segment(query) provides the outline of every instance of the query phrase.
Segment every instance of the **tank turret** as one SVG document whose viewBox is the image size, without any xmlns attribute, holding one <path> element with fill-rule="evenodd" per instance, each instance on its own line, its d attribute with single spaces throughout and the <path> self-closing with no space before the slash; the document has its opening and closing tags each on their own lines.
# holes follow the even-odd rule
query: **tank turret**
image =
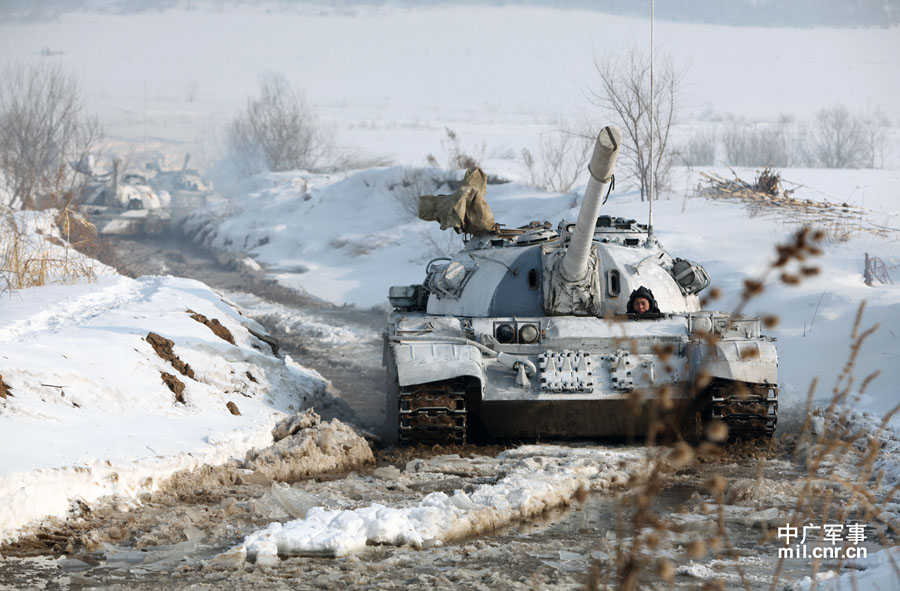
<svg viewBox="0 0 900 591">
<path fill-rule="evenodd" d="M 480 169 L 469 170 L 462 188 L 451 196 L 429 196 L 420 203 L 420 216 L 466 234 L 465 248 L 452 256 L 430 261 L 422 284 L 392 287 L 388 298 L 394 309 L 384 340 L 384 362 L 387 372 L 386 438 L 411 442 L 460 442 L 475 434 L 503 437 L 565 437 L 642 435 L 655 415 L 676 431 L 718 420 L 725 421 L 734 436 L 771 435 L 775 429 L 777 405 L 777 355 L 773 340 L 761 334 L 759 319 L 702 310 L 697 294 L 710 284 L 706 271 L 697 263 L 671 256 L 643 225 L 633 220 L 598 214 L 610 188 L 623 135 L 611 125 L 598 134 L 588 171 L 589 179 L 576 222 L 536 222 L 509 230 L 496 224 L 485 199 L 485 183 L 473 182 L 484 177 Z M 654 300 L 637 314 L 632 295 Z"/>
</svg>

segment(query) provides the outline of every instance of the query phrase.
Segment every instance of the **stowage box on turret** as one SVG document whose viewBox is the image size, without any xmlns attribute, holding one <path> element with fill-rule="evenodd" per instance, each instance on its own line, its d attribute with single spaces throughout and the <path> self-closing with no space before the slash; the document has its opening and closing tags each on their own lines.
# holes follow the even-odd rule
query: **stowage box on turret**
<svg viewBox="0 0 900 591">
<path fill-rule="evenodd" d="M 562 221 L 555 231 L 549 223 L 536 223 L 514 230 L 499 229 L 483 202 L 484 176 L 478 168 L 468 171 L 463 188 L 453 197 L 422 199 L 419 215 L 467 233 L 465 248 L 451 257 L 430 261 L 422 285 L 391 287 L 388 297 L 394 309 L 384 337 L 384 362 L 387 373 L 387 432 L 402 442 L 463 442 L 474 436 L 542 438 L 557 437 L 642 436 L 653 421 L 697 437 L 711 421 L 723 421 L 732 437 L 771 436 L 775 428 L 777 408 L 777 355 L 773 340 L 761 334 L 759 319 L 701 310 L 698 295 L 710 282 L 701 265 L 671 256 L 647 230 L 633 220 L 598 215 L 604 195 L 611 184 L 622 133 L 613 126 L 600 131 L 589 167 L 590 177 L 576 223 Z M 634 313 L 629 297 L 641 287 L 652 293 L 655 306 L 642 315 Z"/>
</svg>

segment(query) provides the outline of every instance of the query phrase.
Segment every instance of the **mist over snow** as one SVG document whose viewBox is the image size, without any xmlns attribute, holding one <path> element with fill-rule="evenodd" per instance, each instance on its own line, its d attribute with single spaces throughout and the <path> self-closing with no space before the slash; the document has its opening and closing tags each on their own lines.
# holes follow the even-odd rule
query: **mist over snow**
<svg viewBox="0 0 900 591">
<path fill-rule="evenodd" d="M 221 143 L 220 129 L 257 89 L 257 78 L 264 70 L 284 74 L 337 129 L 342 140 L 370 153 L 392 157 L 399 164 L 423 165 L 425 153 L 439 153 L 445 125 L 455 130 L 470 151 L 485 142 L 488 156 L 533 146 L 540 131 L 558 128 L 557 119 L 592 109 L 584 94 L 597 84 L 593 61 L 632 45 L 645 49 L 650 45 L 647 20 L 576 9 L 562 10 L 533 6 L 489 6 L 355 7 L 351 10 L 324 10 L 315 6 L 284 12 L 241 4 L 227 10 L 168 10 L 119 15 L 105 11 L 66 13 L 51 21 L 0 24 L 0 68 L 22 60 L 49 59 L 61 62 L 80 76 L 88 110 L 100 116 L 112 136 L 119 138 L 150 138 L 178 143 L 174 163 L 190 148 L 196 162 L 211 164 Z M 894 98 L 898 90 L 900 39 L 897 28 L 822 29 L 738 27 L 666 22 L 656 28 L 656 43 L 684 73 L 685 120 L 730 114 L 748 120 L 776 120 L 780 113 L 805 118 L 820 108 L 843 102 L 855 112 L 879 104 L 893 121 L 900 121 L 900 107 Z M 43 47 L 61 54 L 40 58 Z"/>
</svg>

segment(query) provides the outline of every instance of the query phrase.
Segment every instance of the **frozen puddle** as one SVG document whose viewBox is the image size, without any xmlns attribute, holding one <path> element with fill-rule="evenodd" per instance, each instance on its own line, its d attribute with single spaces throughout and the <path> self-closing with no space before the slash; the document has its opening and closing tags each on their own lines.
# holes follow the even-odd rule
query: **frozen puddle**
<svg viewBox="0 0 900 591">
<path fill-rule="evenodd" d="M 263 564 L 276 562 L 281 557 L 304 555 L 344 556 L 361 550 L 370 544 L 408 545 L 418 548 L 434 547 L 535 516 L 555 507 L 568 505 L 579 492 L 608 490 L 626 484 L 629 476 L 646 468 L 645 453 L 639 449 L 620 449 L 573 448 L 533 445 L 501 453 L 496 459 L 506 474 L 494 483 L 480 484 L 468 492 L 456 489 L 452 494 L 434 492 L 407 506 L 391 507 L 377 503 L 351 509 L 330 509 L 320 506 L 309 507 L 304 518 L 282 523 L 276 522 L 246 537 L 242 543 L 223 555 L 222 559 L 240 560 L 245 557 Z M 414 478 L 418 466 L 414 460 L 397 479 Z M 456 470 L 463 473 L 467 468 L 467 460 L 456 459 Z"/>
</svg>

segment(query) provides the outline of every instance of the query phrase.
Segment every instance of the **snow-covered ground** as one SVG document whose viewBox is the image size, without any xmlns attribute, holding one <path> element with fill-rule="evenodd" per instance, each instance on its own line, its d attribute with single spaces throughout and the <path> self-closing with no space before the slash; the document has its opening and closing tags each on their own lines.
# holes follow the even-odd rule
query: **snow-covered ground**
<svg viewBox="0 0 900 591">
<path fill-rule="evenodd" d="M 318 506 L 310 507 L 303 518 L 282 524 L 277 522 L 247 537 L 242 544 L 229 552 L 272 564 L 280 556 L 324 554 L 338 557 L 363 550 L 367 544 L 411 545 L 417 548 L 432 547 L 454 540 L 496 529 L 512 522 L 530 518 L 558 506 L 570 504 L 579 491 L 618 489 L 629 481 L 629 477 L 650 470 L 641 449 L 621 450 L 556 448 L 549 446 L 524 446 L 498 456 L 500 463 L 510 463 L 503 477 L 493 484 L 483 484 L 468 493 L 458 489 L 449 495 L 443 492 L 430 493 L 413 506 L 397 508 L 376 504 L 351 510 L 331 510 Z M 395 473 L 399 483 L 409 483 L 415 479 L 416 466 L 412 461 L 405 471 Z M 473 463 L 466 461 L 463 466 L 470 470 Z"/>
<path fill-rule="evenodd" d="M 203 283 L 188 279 L 155 276 L 129 279 L 94 261 L 95 279 L 23 289 L 5 296 L 0 312 L 0 375 L 8 391 L 0 403 L 4 459 L 0 466 L 0 494 L 9 501 L 0 508 L 0 540 L 12 536 L 16 530 L 46 516 L 64 516 L 76 500 L 89 503 L 109 494 L 131 500 L 157 487 L 175 472 L 243 457 L 248 450 L 273 444 L 272 429 L 282 418 L 314 406 L 327 407 L 332 403 L 326 382 L 318 374 L 272 354 L 270 346 L 252 334 L 265 335 L 265 328 L 247 318 Z M 172 359 L 164 359 L 147 339 L 151 332 L 172 342 L 172 354 L 190 367 L 178 371 Z M 47 242 L 48 258 L 81 257 Z M 176 392 L 163 380 L 164 373 L 175 378 L 184 388 Z M 227 329 L 219 336 L 199 318 Z M 52 226 L 41 224 L 41 240 L 50 235 Z"/>
<path fill-rule="evenodd" d="M 480 157 L 486 171 L 513 181 L 489 186 L 487 198 L 500 222 L 512 227 L 532 220 L 574 219 L 580 188 L 569 194 L 548 193 L 524 185 L 518 150 L 536 147 L 541 132 L 558 127 L 558 120 L 593 108 L 583 95 L 596 82 L 592 61 L 630 44 L 647 46 L 647 21 L 592 12 L 515 6 L 411 9 L 353 7 L 342 10 L 294 5 L 290 10 L 165 10 L 141 15 L 69 14 L 50 22 L 0 23 L 0 67 L 25 59 L 53 59 L 75 70 L 81 79 L 88 111 L 102 115 L 120 157 L 162 156 L 173 167 L 189 149 L 198 165 L 211 166 L 220 154 L 221 128 L 256 90 L 256 77 L 265 70 L 283 73 L 316 106 L 344 144 L 403 165 L 325 176 L 301 171 L 261 175 L 220 189 L 233 197 L 191 217 L 187 226 L 211 246 L 253 256 L 279 281 L 330 300 L 364 306 L 383 305 L 388 286 L 421 282 L 428 259 L 458 248 L 459 238 L 413 216 L 409 196 L 446 192 L 446 172 L 420 168 L 429 152 L 445 161 L 446 127 L 460 135 L 462 147 Z M 225 460 L 273 443 L 272 428 L 283 416 L 329 400 L 324 380 L 288 359 L 279 359 L 251 333 L 264 330 L 200 282 L 168 277 L 125 278 L 89 261 L 81 261 L 96 271 L 97 279 L 16 291 L 0 306 L 0 374 L 11 395 L 0 401 L 0 432 L 5 453 L 0 476 L 0 540 L 44 515 L 64 515 L 76 499 L 89 503 L 108 493 L 134 499 L 175 472 Z M 861 206 L 868 224 L 890 228 L 879 236 L 845 223 L 830 223 L 819 275 L 794 288 L 774 281 L 747 309 L 755 314 L 777 313 L 782 409 L 803 402 L 811 379 L 819 379 L 818 397 L 827 396 L 849 353 L 848 338 L 859 303 L 867 301 L 863 325 L 880 324 L 857 359 L 857 380 L 880 369 L 858 408 L 875 413 L 859 423 L 870 430 L 899 401 L 900 285 L 863 285 L 864 253 L 900 265 L 899 134 L 890 128 L 885 170 L 783 170 L 784 179 L 803 185 L 794 196 Z M 675 134 L 686 138 L 692 127 L 736 119 L 774 121 L 781 114 L 802 118 L 840 102 L 856 111 L 879 105 L 896 124 L 900 117 L 900 34 L 897 29 L 768 29 L 657 22 L 657 43 L 685 67 L 685 123 Z M 703 263 L 724 295 L 714 306 L 727 310 L 736 303 L 743 279 L 759 274 L 797 225 L 779 214 L 695 196 L 699 170 L 676 169 L 673 187 L 655 206 L 656 234 L 672 254 Z M 603 212 L 646 221 L 645 206 L 625 181 Z M 145 341 L 151 331 L 173 341 L 175 354 L 193 368 L 194 379 L 181 375 Z M 355 512 L 378 511 L 371 505 L 329 516 L 353 529 L 353 545 L 377 539 Z M 412 529 L 396 540 L 414 541 L 421 524 L 411 524 L 424 508 L 386 506 L 385 510 Z M 232 345 L 193 318 L 188 309 L 220 322 L 235 337 Z M 277 309 L 265 310 L 299 331 L 320 330 L 305 319 Z M 440 520 L 474 507 L 448 496 Z M 504 498 L 541 499 L 544 491 L 503 488 Z M 160 376 L 173 373 L 185 384 L 181 403 Z M 566 486 L 585 475 L 569 473 L 560 459 L 553 474 Z M 897 446 L 886 445 L 885 470 L 896 471 Z M 326 329 L 331 338 L 352 340 L 360 335 Z M 44 46 L 64 53 L 48 58 L 35 57 Z M 886 573 L 883 552 L 873 572 Z M 428 532 L 432 539 L 444 539 L 446 531 Z M 477 491 L 493 495 L 499 483 Z M 737 170 L 748 181 L 754 171 Z"/>
</svg>

